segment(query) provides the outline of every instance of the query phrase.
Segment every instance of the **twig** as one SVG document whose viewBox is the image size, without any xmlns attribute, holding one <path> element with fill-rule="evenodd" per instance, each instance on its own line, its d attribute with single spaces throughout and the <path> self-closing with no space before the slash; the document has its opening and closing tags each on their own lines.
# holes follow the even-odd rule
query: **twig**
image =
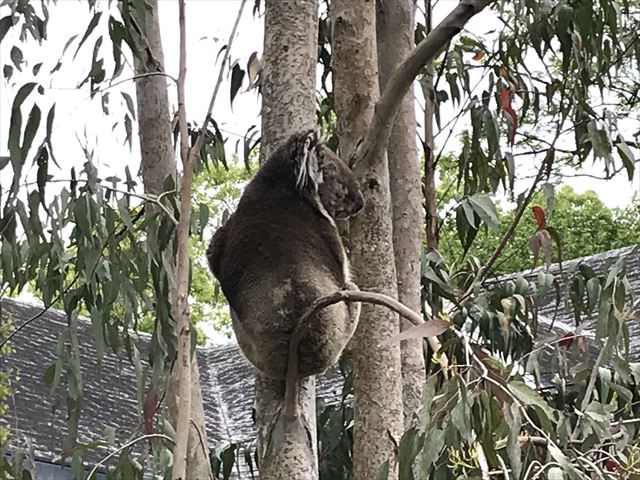
<svg viewBox="0 0 640 480">
<path fill-rule="evenodd" d="M 172 312 L 176 323 L 177 343 L 177 365 L 179 405 L 176 421 L 176 432 L 173 454 L 172 479 L 185 479 L 187 470 L 189 429 L 191 416 L 191 356 L 190 341 L 191 337 L 188 298 L 189 254 L 189 226 L 191 214 L 191 191 L 193 176 L 193 150 L 189 151 L 188 131 L 185 102 L 186 56 L 185 0 L 179 0 L 179 71 L 177 93 L 178 91 L 178 111 L 180 135 L 180 155 L 184 166 L 180 186 L 180 214 L 177 230 L 176 280 L 175 296 L 172 300 Z"/>
<path fill-rule="evenodd" d="M 537 190 L 537 186 L 542 179 L 546 170 L 553 161 L 554 157 L 554 151 L 552 148 L 548 150 L 546 155 L 531 186 L 527 195 L 515 213 L 514 218 L 509 226 L 502 236 L 497 246 L 489 259 L 478 271 L 466 292 L 461 296 L 461 302 L 471 294 L 477 283 L 482 281 L 502 252 L 502 251 L 510 239 L 525 211 Z"/>
<path fill-rule="evenodd" d="M 370 163 L 386 149 L 394 120 L 400 104 L 399 100 L 406 94 L 415 78 L 426 64 L 442 52 L 453 36 L 460 32 L 468 20 L 496 0 L 462 0 L 440 24 L 429 33 L 397 68 L 387 83 L 385 88 L 375 106 L 374 114 L 366 136 L 356 150 L 350 164 L 354 165 L 359 169 L 367 169 Z"/>
<path fill-rule="evenodd" d="M 171 438 L 166 435 L 162 434 L 148 434 L 138 437 L 119 448 L 108 455 L 95 465 L 89 473 L 87 479 L 90 480 L 97 471 L 99 467 L 103 465 L 107 461 L 114 456 L 120 452 L 130 447 L 140 441 L 153 438 L 158 438 L 163 439 L 173 444 L 174 442 Z"/>
<path fill-rule="evenodd" d="M 201 431 L 198 427 L 198 426 L 193 419 L 190 419 L 191 426 L 195 429 L 198 434 L 199 440 L 199 444 L 201 447 L 205 458 L 209 458 L 209 453 L 204 441 L 203 435 Z M 209 473 L 210 480 L 213 480 L 213 474 L 214 473 L 210 472 Z"/>
<path fill-rule="evenodd" d="M 144 78 L 149 77 L 158 76 L 162 76 L 172 80 L 175 84 L 179 81 L 172 76 L 164 72 L 150 72 L 133 76 L 119 81 L 111 84 L 101 89 L 92 92 L 92 96 L 98 94 L 127 82 Z"/>
</svg>

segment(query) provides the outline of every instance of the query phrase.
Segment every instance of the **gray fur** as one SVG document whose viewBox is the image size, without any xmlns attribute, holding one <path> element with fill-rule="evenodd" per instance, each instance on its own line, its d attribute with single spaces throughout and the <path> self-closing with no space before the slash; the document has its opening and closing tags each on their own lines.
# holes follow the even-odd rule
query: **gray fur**
<svg viewBox="0 0 640 480">
<path fill-rule="evenodd" d="M 233 327 L 241 349 L 252 364 L 267 376 L 278 379 L 286 378 L 289 337 L 300 318 L 315 299 L 345 288 L 358 289 L 350 280 L 348 260 L 333 218 L 347 218 L 362 208 L 363 198 L 352 172 L 332 151 L 318 143 L 315 131 L 307 131 L 293 136 L 268 159 L 245 189 L 237 209 L 224 226 L 216 232 L 207 250 L 208 263 L 230 305 Z M 336 362 L 354 332 L 360 312 L 360 303 L 340 303 L 323 309 L 313 318 L 299 345 L 299 376 L 318 374 Z"/>
</svg>

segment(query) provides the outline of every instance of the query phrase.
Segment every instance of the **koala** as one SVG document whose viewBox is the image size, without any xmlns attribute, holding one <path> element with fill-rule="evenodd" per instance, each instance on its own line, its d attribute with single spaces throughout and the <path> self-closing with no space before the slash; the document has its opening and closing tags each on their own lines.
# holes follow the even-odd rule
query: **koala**
<svg viewBox="0 0 640 480">
<path fill-rule="evenodd" d="M 357 290 L 357 286 L 351 282 L 348 260 L 334 220 L 352 216 L 363 207 L 364 200 L 355 178 L 348 166 L 328 148 L 319 143 L 315 130 L 295 134 L 270 156 L 247 186 L 235 211 L 224 225 L 218 229 L 209 245 L 206 253 L 209 266 L 229 303 L 233 328 L 242 352 L 253 365 L 266 376 L 276 379 L 286 379 L 289 340 L 301 317 L 314 300 L 342 289 Z M 297 378 L 320 373 L 336 362 L 355 330 L 360 312 L 360 303 L 337 303 L 321 310 L 305 326 L 297 351 Z"/>
</svg>

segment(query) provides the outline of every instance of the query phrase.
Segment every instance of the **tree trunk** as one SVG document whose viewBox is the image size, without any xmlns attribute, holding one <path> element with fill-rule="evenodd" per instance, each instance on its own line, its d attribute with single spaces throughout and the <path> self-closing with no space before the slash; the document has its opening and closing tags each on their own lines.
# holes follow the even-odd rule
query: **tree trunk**
<svg viewBox="0 0 640 480">
<path fill-rule="evenodd" d="M 315 126 L 315 72 L 317 52 L 318 20 L 318 1 L 297 2 L 293 0 L 267 0 L 265 7 L 265 27 L 263 67 L 260 77 L 262 89 L 262 135 L 260 151 L 261 162 L 292 134 Z M 282 415 L 278 415 L 284 400 L 284 382 L 272 380 L 257 373 L 255 387 L 259 461 L 261 480 L 317 479 L 317 459 L 315 401 L 315 377 L 309 377 L 300 382 L 300 407 L 302 424 L 282 422 Z"/>
<path fill-rule="evenodd" d="M 146 193 L 158 195 L 164 191 L 164 180 L 170 176 L 176 179 L 176 164 L 173 152 L 167 85 L 167 78 L 159 75 L 136 79 L 136 90 L 141 158 L 141 175 Z M 191 359 L 191 424 L 189 435 L 187 458 L 187 479 L 207 479 L 211 477 L 205 426 L 204 413 L 197 361 L 195 354 Z M 147 43 L 141 53 L 142 60 L 136 59 L 134 67 L 136 75 L 164 71 L 164 60 L 157 13 L 157 0 L 149 1 L 146 11 L 145 34 Z M 167 378 L 167 403 L 171 422 L 175 429 L 179 408 L 177 368 Z"/>
<path fill-rule="evenodd" d="M 400 353 L 400 346 L 380 347 L 381 341 L 399 332 L 399 317 L 383 307 L 363 303 L 359 324 L 352 343 L 354 378 L 354 413 L 353 480 L 369 480 L 375 478 L 381 464 L 387 460 L 393 465 L 393 452 L 402 430 L 402 399 Z M 375 104 L 379 95 L 376 46 L 375 2 L 364 0 L 335 0 L 332 4 L 333 35 L 332 56 L 335 107 L 338 120 L 338 130 L 342 158 L 350 158 L 359 140 L 364 137 L 372 118 Z M 384 154 L 373 160 L 367 169 L 355 167 L 354 171 L 365 197 L 365 207 L 351 222 L 351 258 L 356 282 L 362 290 L 379 292 L 397 298 L 396 272 L 393 254 L 392 219 L 387 158 Z M 392 465 L 390 478 L 395 478 Z"/>
<path fill-rule="evenodd" d="M 403 99 L 395 120 L 387 149 L 393 217 L 393 240 L 398 290 L 398 300 L 416 312 L 421 312 L 420 270 L 421 262 L 422 207 L 420 173 L 416 145 L 416 124 L 413 89 L 410 89 Z M 397 0 L 393 1 L 377 0 L 376 19 L 380 86 L 382 90 L 392 73 L 413 47 L 415 4 L 414 0 Z M 401 342 L 401 350 L 404 426 L 408 428 L 420 408 L 423 385 L 425 381 L 425 367 L 422 340 L 416 339 Z M 407 329 L 413 324 L 402 318 L 402 328 Z"/>
<path fill-rule="evenodd" d="M 434 153 L 434 133 L 433 124 L 435 108 L 434 75 L 434 71 L 433 60 L 426 65 L 426 73 L 424 81 L 425 104 L 424 121 L 424 144 L 425 166 L 424 181 L 425 215 L 426 220 L 425 229 L 427 245 L 427 249 L 431 251 L 438 250 L 439 246 L 438 235 L 439 220 L 437 208 L 435 177 L 436 167 Z M 432 4 L 431 0 L 425 0 L 425 5 L 426 13 L 425 22 L 427 34 L 432 30 Z"/>
</svg>

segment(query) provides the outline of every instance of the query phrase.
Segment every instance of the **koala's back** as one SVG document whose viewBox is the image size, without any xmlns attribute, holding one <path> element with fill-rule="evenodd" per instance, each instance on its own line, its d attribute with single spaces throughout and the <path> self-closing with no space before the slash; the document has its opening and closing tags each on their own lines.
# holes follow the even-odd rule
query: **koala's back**
<svg viewBox="0 0 640 480">
<path fill-rule="evenodd" d="M 284 378 L 289 336 L 299 320 L 300 312 L 304 312 L 314 300 L 344 287 L 346 280 L 344 250 L 335 226 L 286 185 L 273 185 L 258 176 L 247 187 L 236 211 L 214 237 L 207 253 L 212 268 L 231 307 L 234 330 L 241 348 L 249 360 L 263 373 L 276 378 Z M 301 342 L 300 374 L 307 375 L 318 373 L 335 361 L 341 350 L 326 342 L 341 331 L 352 328 L 345 325 L 349 316 L 348 308 L 342 302 L 322 310 L 315 321 L 311 336 Z M 345 339 L 353 332 L 344 331 Z"/>
</svg>

